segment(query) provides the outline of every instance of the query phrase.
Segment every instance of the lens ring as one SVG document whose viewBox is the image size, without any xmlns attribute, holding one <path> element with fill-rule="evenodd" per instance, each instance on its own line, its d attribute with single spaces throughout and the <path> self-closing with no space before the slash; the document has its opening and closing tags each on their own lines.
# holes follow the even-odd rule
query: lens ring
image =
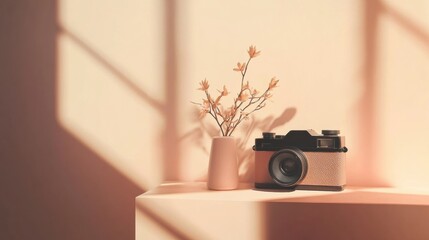
<svg viewBox="0 0 429 240">
<path fill-rule="evenodd" d="M 305 155 L 300 149 L 293 147 L 287 147 L 273 154 L 270 159 L 268 166 L 270 175 L 275 183 L 283 187 L 292 187 L 300 183 L 305 176 L 307 172 L 307 160 Z"/>
</svg>

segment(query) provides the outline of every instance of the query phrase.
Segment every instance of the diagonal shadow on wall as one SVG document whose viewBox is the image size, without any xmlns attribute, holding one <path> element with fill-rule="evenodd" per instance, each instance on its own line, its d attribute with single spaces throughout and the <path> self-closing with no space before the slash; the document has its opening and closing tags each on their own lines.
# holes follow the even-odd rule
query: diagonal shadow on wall
<svg viewBox="0 0 429 240">
<path fill-rule="evenodd" d="M 368 186 L 388 186 L 390 185 L 385 177 L 380 175 L 386 163 L 378 157 L 378 144 L 380 136 L 377 133 L 377 111 L 376 107 L 377 101 L 376 97 L 380 90 L 377 87 L 379 81 L 378 76 L 379 67 L 378 65 L 380 49 L 379 50 L 380 27 L 380 21 L 382 17 L 386 17 L 390 19 L 412 37 L 418 40 L 427 51 L 429 47 L 429 35 L 424 29 L 384 1 L 378 0 L 363 0 L 363 40 L 363 58 L 362 81 L 364 89 L 363 95 L 358 104 L 359 133 L 363 134 L 359 137 L 360 140 L 355 149 L 365 149 L 360 156 L 359 163 L 350 163 L 350 167 L 359 170 L 355 171 L 356 176 L 351 176 L 353 185 Z M 365 171 L 365 178 L 359 176 Z"/>
<path fill-rule="evenodd" d="M 0 6 L 0 44 L 2 51 L 0 58 L 0 132 L 2 137 L 0 141 L 0 158 L 2 165 L 0 172 L 1 189 L 0 208 L 0 239 L 134 239 L 134 203 L 135 197 L 145 191 L 109 165 L 105 160 L 62 128 L 56 120 L 57 40 L 57 0 L 46 0 L 36 3 L 31 1 L 1 1 Z M 156 109 L 165 113 L 167 130 L 171 137 L 176 131 L 175 112 L 152 99 L 149 95 L 140 89 L 116 68 L 87 47 L 83 49 L 88 52 L 144 101 L 148 102 Z M 169 58 L 166 80 L 172 81 L 167 90 L 168 101 L 175 101 L 176 80 L 175 58 Z M 174 51 L 174 38 L 168 38 L 166 54 Z M 171 151 L 164 159 L 176 159 L 177 151 Z M 177 176 L 177 168 L 172 168 L 176 172 L 164 174 L 173 178 Z M 166 15 L 170 16 L 175 6 L 169 5 Z M 73 39 L 83 47 L 86 46 L 77 38 Z M 166 22 L 172 24 L 173 18 Z"/>
<path fill-rule="evenodd" d="M 56 14 L 57 2 L 53 0 L 45 0 L 41 2 L 27 1 L 2 1 L 0 5 L 0 44 L 2 51 L 0 58 L 0 107 L 1 111 L 0 126 L 1 137 L 0 154 L 1 163 L 0 174 L 1 189 L 0 208 L 0 239 L 134 239 L 134 198 L 144 190 L 134 184 L 112 167 L 90 149 L 62 129 L 56 121 Z"/>
<path fill-rule="evenodd" d="M 424 47 L 428 52 L 429 50 L 429 33 L 425 31 L 423 27 L 414 22 L 409 18 L 396 9 L 391 6 L 387 4 L 382 2 L 380 5 L 380 10 L 383 15 L 389 18 L 396 24 L 404 30 L 411 36 L 420 41 L 422 47 Z"/>
</svg>

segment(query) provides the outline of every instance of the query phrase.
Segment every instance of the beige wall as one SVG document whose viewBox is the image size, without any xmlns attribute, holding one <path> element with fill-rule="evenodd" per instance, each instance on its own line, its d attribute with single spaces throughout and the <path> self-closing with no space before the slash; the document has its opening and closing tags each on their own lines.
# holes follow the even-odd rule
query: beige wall
<svg viewBox="0 0 429 240">
<path fill-rule="evenodd" d="M 254 138 L 267 129 L 283 134 L 292 129 L 341 129 L 347 139 L 348 155 L 348 184 L 353 185 L 375 185 L 429 187 L 426 139 L 429 119 L 429 23 L 427 19 L 429 4 L 425 1 L 332 1 L 161 1 L 100 1 L 60 0 L 45 1 L 40 4 L 8 2 L 2 3 L 1 35 L 1 83 L 2 130 L 1 158 L 16 174 L 4 168 L 1 175 L 10 198 L 3 200 L 2 206 L 10 216 L 16 211 L 26 216 L 20 226 L 33 221 L 47 209 L 47 216 L 60 217 L 65 210 L 70 216 L 63 224 L 55 223 L 55 219 L 46 220 L 33 230 L 41 236 L 51 233 L 49 225 L 59 234 L 74 229 L 66 226 L 78 223 L 83 216 L 95 216 L 111 213 L 111 217 L 99 222 L 95 219 L 86 225 L 105 227 L 103 231 L 80 228 L 81 236 L 120 236 L 124 232 L 132 237 L 133 208 L 121 207 L 115 214 L 109 212 L 114 206 L 132 204 L 135 196 L 165 180 L 205 180 L 211 136 L 216 133 L 212 119 L 196 120 L 196 107 L 189 102 L 201 100 L 202 94 L 196 90 L 199 81 L 207 77 L 213 89 L 220 89 L 224 84 L 237 92 L 239 75 L 231 70 L 237 62 L 247 60 L 247 46 L 254 44 L 263 53 L 252 61 L 248 78 L 255 87 L 263 88 L 272 76 L 278 76 L 280 82 L 269 105 L 244 124 L 234 135 L 241 139 L 240 171 L 241 181 L 252 181 L 253 165 L 251 146 Z M 37 194 L 41 196 L 28 203 L 27 199 Z M 2 231 L 11 234 L 24 231 L 16 230 Z M 109 204 L 100 206 L 108 198 L 113 199 Z M 10 224 L 21 221 L 11 217 Z M 45 197 L 60 193 L 58 198 Z M 16 184 L 22 191 L 14 191 Z M 29 209 L 20 209 L 27 203 Z"/>
<path fill-rule="evenodd" d="M 242 147 L 241 181 L 252 181 L 253 166 L 250 149 L 254 138 L 262 131 L 271 130 L 284 134 L 291 129 L 341 129 L 347 140 L 350 151 L 348 155 L 348 183 L 354 185 L 427 186 L 424 172 L 427 167 L 425 141 L 428 105 L 426 80 L 428 68 L 426 23 L 424 17 L 428 8 L 423 1 L 414 3 L 366 1 L 271 1 L 267 3 L 256 1 L 213 2 L 183 1 L 179 3 L 154 1 L 118 3 L 114 1 L 91 6 L 85 2 L 64 0 L 59 3 L 59 23 L 61 27 L 58 37 L 59 70 L 58 75 L 58 122 L 68 131 L 104 157 L 108 163 L 142 187 L 154 187 L 161 179 L 178 180 L 200 180 L 205 178 L 211 135 L 215 134 L 213 120 L 208 118 L 200 122 L 195 117 L 196 107 L 189 101 L 199 101 L 202 96 L 196 89 L 199 81 L 205 78 L 209 80 L 214 91 L 226 85 L 236 92 L 240 76 L 232 70 L 237 61 L 246 61 L 246 48 L 252 43 L 262 50 L 262 55 L 252 62 L 248 77 L 253 86 L 263 88 L 273 75 L 281 80 L 271 103 L 243 126 L 253 126 L 248 137 L 245 131 L 237 131 L 235 135 L 244 141 Z M 271 123 L 276 119 L 278 124 L 272 129 Z"/>
</svg>

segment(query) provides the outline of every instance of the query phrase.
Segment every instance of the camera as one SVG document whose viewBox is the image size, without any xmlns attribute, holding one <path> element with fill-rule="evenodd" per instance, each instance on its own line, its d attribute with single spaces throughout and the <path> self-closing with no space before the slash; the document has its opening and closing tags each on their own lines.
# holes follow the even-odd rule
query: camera
<svg viewBox="0 0 429 240">
<path fill-rule="evenodd" d="M 346 183 L 346 153 L 348 149 L 345 146 L 345 136 L 339 136 L 340 130 L 322 130 L 322 135 L 313 130 L 291 130 L 285 135 L 277 135 L 271 132 L 264 132 L 262 138 L 256 138 L 253 148 L 255 152 L 255 188 L 260 189 L 293 189 L 342 191 Z"/>
</svg>

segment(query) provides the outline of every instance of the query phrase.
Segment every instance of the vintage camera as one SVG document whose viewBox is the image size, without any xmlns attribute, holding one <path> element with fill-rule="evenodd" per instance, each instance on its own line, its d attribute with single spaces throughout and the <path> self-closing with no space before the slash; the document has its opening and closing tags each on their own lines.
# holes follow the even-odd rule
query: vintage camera
<svg viewBox="0 0 429 240">
<path fill-rule="evenodd" d="M 325 190 L 342 191 L 346 183 L 346 155 L 345 138 L 339 135 L 341 131 L 335 130 L 322 130 L 322 135 L 313 130 L 293 130 L 284 135 L 277 135 L 271 132 L 264 132 L 262 138 L 256 138 L 254 147 L 255 155 L 255 188 L 264 189 L 273 189 L 277 188 L 290 189 Z"/>
</svg>

